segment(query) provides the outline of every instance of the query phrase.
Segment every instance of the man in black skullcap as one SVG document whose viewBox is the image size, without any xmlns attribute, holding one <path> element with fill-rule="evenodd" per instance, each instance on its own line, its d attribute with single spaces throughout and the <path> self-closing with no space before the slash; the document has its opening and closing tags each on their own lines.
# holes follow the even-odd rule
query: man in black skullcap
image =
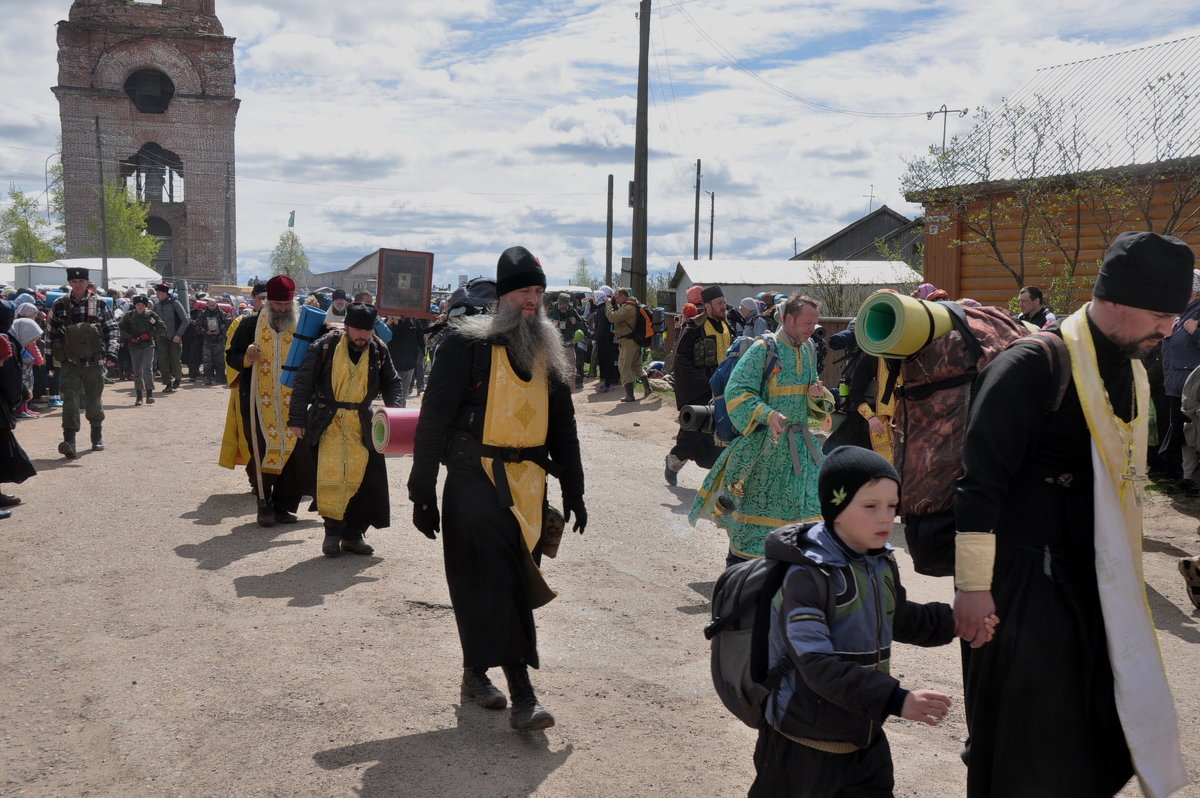
<svg viewBox="0 0 1200 798">
<path fill-rule="evenodd" d="M 1186 784 L 1173 702 L 1165 678 L 1141 577 L 1142 500 L 1150 393 L 1141 359 L 1166 336 L 1191 295 L 1194 255 L 1183 241 L 1146 231 L 1119 235 L 1107 251 L 1089 304 L 1047 329 L 1065 341 L 1069 364 L 1053 357 L 1036 340 L 1024 339 L 1001 354 L 979 375 L 966 435 L 963 476 L 956 487 L 956 630 L 970 644 L 965 661 L 966 714 L 969 733 L 967 796 L 1112 796 L 1137 772 L 1146 795 L 1168 795 Z M 1054 400 L 1063 367 L 1073 375 L 1060 403 Z M 988 643 L 985 618 L 999 616 L 994 638 Z"/>
<path fill-rule="evenodd" d="M 575 530 L 583 533 L 588 517 L 583 503 L 584 481 L 571 394 L 574 372 L 558 331 L 543 312 L 542 299 L 546 283 L 540 264 L 524 247 L 511 247 L 499 257 L 495 313 L 457 317 L 439 346 L 420 414 L 408 487 L 415 526 L 432 540 L 440 526 L 436 489 L 440 462 L 447 466 L 443 497 L 445 570 L 463 652 L 462 697 L 486 708 L 504 708 L 506 699 L 487 677 L 487 668 L 502 666 L 513 702 L 510 724 L 517 729 L 542 729 L 554 725 L 554 717 L 538 703 L 526 669 L 539 666 L 533 611 L 555 597 L 540 572 L 547 473 L 558 478 L 567 522 L 575 515 Z"/>
<path fill-rule="evenodd" d="M 364 555 L 372 554 L 374 549 L 363 540 L 368 527 L 385 528 L 390 525 L 390 507 L 385 459 L 371 444 L 371 402 L 380 392 L 387 407 L 402 406 L 401 382 L 385 345 L 373 333 L 377 311 L 374 306 L 355 302 L 347 307 L 343 329 L 335 329 L 312 342 L 294 381 L 288 423 L 292 434 L 314 448 L 316 464 L 316 505 L 326 528 L 321 551 L 328 557 L 336 557 L 343 551 Z"/>
<path fill-rule="evenodd" d="M 86 417 L 90 423 L 92 450 L 103 450 L 102 424 L 105 417 L 101 398 L 104 385 L 104 366 L 116 367 L 120 340 L 120 330 L 109 305 L 88 288 L 89 278 L 87 268 L 69 267 L 67 273 L 70 292 L 56 300 L 51 309 L 49 323 L 49 336 L 56 359 L 60 360 L 61 390 L 63 401 L 62 423 L 63 439 L 57 450 L 69 459 L 77 456 L 75 438 L 80 426 L 80 398 L 84 400 Z"/>
</svg>

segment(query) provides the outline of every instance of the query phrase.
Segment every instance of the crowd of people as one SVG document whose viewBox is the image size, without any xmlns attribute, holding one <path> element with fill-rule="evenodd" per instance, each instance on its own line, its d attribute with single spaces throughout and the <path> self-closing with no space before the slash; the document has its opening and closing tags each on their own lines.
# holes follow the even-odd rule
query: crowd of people
<svg viewBox="0 0 1200 798">
<path fill-rule="evenodd" d="M 688 520 L 710 519 L 728 534 L 727 569 L 766 559 L 789 564 L 770 613 L 769 660 L 777 679 L 763 708 L 751 795 L 891 795 L 894 784 L 883 720 L 894 715 L 934 726 L 947 716 L 952 699 L 933 689 L 907 689 L 888 671 L 892 641 L 939 646 L 961 637 L 968 736 L 967 796 L 1114 795 L 1136 774 L 1150 794 L 1167 795 L 1185 780 L 1173 707 L 1141 585 L 1141 494 L 1148 473 L 1189 494 L 1200 456 L 1194 424 L 1200 407 L 1200 272 L 1186 243 L 1149 232 L 1118 236 L 1106 254 L 1090 303 L 1060 320 L 1034 285 L 1019 292 L 1020 320 L 1064 339 L 1071 376 L 1065 399 L 1050 401 L 1057 378 L 1040 348 L 1023 338 L 989 364 L 976 381 L 956 506 L 954 604 L 908 602 L 889 543 L 902 482 L 891 462 L 890 411 L 869 384 L 882 364 L 855 366 L 838 398 L 821 381 L 820 303 L 802 294 L 747 297 L 731 308 L 719 286 L 692 287 L 677 331 L 672 380 L 680 407 L 712 400 L 709 379 L 728 357 L 736 357 L 722 396 L 737 436 L 723 448 L 706 432 L 680 430 L 663 472 L 671 486 L 687 461 L 707 470 Z M 283 275 L 253 286 L 243 306 L 201 292 L 180 300 L 165 283 L 148 296 L 101 297 L 81 270 L 71 269 L 65 291 L 51 302 L 29 291 L 0 302 L 0 482 L 22 483 L 35 472 L 12 430 L 36 416 L 29 403 L 61 396 L 64 457 L 76 458 L 81 406 L 94 451 L 103 451 L 104 385 L 126 375 L 135 383 L 135 405 L 153 403 L 156 374 L 165 394 L 177 390 L 187 364 L 192 379 L 231 388 L 219 463 L 246 468 L 260 526 L 295 523 L 305 497 L 324 522 L 323 556 L 371 555 L 367 532 L 392 524 L 386 461 L 372 446 L 369 417 L 376 402 L 399 409 L 424 379 L 430 344 L 424 319 L 388 318 L 389 342 L 379 337 L 372 295 L 330 295 L 323 328 L 311 342 L 296 336 L 300 309 L 295 282 Z M 590 367 L 603 390 L 650 388 L 641 346 L 625 331 L 638 305 L 625 289 L 599 288 L 591 297 L 545 296 L 546 276 L 532 252 L 513 246 L 498 259 L 492 312 L 459 317 L 440 331 L 417 424 L 407 491 L 413 526 L 431 540 L 441 534 L 446 574 L 462 652 L 461 696 L 486 709 L 510 708 L 516 730 L 547 729 L 556 721 L 536 696 L 529 672 L 541 665 L 533 612 L 556 597 L 540 571 L 566 527 L 585 530 L 584 469 L 572 400 Z M 865 422 L 845 445 L 832 436 L 823 448 L 813 428 L 839 410 Z M 1182 567 L 1191 600 L 1200 607 L 1195 558 Z M 924 283 L 913 294 L 927 301 L 949 300 L 944 291 Z M 305 354 L 291 381 L 283 376 L 294 343 Z M 1161 352 L 1161 390 L 1141 363 Z M 1150 407 L 1157 409 L 1158 446 L 1148 446 Z M 561 514 L 549 501 L 548 475 L 559 483 Z M 0 518 L 21 500 L 0 492 Z M 490 678 L 495 667 L 505 674 L 507 696 Z M 1023 719 L 1030 703 L 1040 709 L 1038 724 Z"/>
</svg>

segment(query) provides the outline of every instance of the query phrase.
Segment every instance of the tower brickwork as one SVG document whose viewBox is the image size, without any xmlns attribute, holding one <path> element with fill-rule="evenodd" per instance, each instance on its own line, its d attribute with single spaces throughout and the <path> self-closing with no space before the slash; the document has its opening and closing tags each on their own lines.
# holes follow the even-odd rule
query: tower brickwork
<svg viewBox="0 0 1200 798">
<path fill-rule="evenodd" d="M 97 118 L 100 134 L 100 160 L 105 178 L 120 180 L 151 203 L 147 231 L 165 242 L 152 266 L 168 277 L 220 283 L 236 275 L 234 130 L 239 101 L 235 96 L 234 39 L 226 36 L 215 13 L 215 0 L 165 0 L 160 4 L 107 0 L 74 0 L 67 20 L 58 23 L 58 83 L 53 90 L 59 102 L 62 131 L 66 240 L 69 257 L 99 253 L 99 172 L 96 141 Z"/>
</svg>

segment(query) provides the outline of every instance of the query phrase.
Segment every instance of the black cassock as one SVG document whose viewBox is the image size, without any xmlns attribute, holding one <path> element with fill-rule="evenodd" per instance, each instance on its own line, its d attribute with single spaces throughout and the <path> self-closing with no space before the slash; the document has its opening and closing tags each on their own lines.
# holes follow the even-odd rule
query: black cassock
<svg viewBox="0 0 1200 798">
<path fill-rule="evenodd" d="M 518 522 L 510 509 L 501 506 L 495 487 L 483 469 L 478 454 L 470 451 L 470 440 L 482 440 L 493 347 L 452 333 L 443 338 L 426 389 L 415 440 L 413 465 L 408 483 L 410 500 L 435 497 L 439 463 L 444 460 L 447 466 L 442 505 L 442 537 L 446 575 L 462 648 L 464 667 L 489 667 L 522 663 L 536 668 L 539 664 L 532 608 L 526 589 L 524 541 Z M 583 496 L 583 473 L 570 388 L 553 380 L 549 395 L 549 420 L 546 444 L 550 459 L 562 469 L 559 479 L 563 496 Z M 534 550 L 534 561 L 540 560 L 540 551 Z"/>
<path fill-rule="evenodd" d="M 676 344 L 673 373 L 677 410 L 689 405 L 706 405 L 713 398 L 709 380 L 715 369 L 707 369 L 695 363 L 694 350 L 696 342 L 705 337 L 704 317 L 698 317 L 701 322 L 700 327 L 690 320 L 686 322 Z M 677 432 L 675 445 L 670 452 L 681 460 L 689 460 L 704 468 L 711 468 L 722 451 L 710 432 L 686 431 L 681 429 Z"/>
<path fill-rule="evenodd" d="M 967 430 L 964 458 L 966 472 L 958 484 L 955 517 L 959 532 L 996 532 L 996 552 L 992 590 L 999 622 L 994 639 L 977 650 L 964 645 L 966 713 L 970 740 L 968 798 L 1011 796 L 1113 796 L 1134 773 L 1115 704 L 1112 675 L 1095 572 L 1093 485 L 1090 435 L 1073 381 L 1057 411 L 1048 413 L 1058 381 L 1043 350 L 1034 342 L 1022 342 L 1000 356 L 981 373 Z M 1127 421 L 1131 416 L 1133 379 L 1130 361 L 1091 326 L 1104 385 L 1115 413 Z"/>
</svg>

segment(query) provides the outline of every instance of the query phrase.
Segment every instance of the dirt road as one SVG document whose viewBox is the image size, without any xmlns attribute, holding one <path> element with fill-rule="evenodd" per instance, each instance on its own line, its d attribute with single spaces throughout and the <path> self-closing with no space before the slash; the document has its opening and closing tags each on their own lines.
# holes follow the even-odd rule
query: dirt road
<svg viewBox="0 0 1200 798">
<path fill-rule="evenodd" d="M 67 462 L 57 455 L 58 413 L 20 424 L 17 434 L 42 473 L 15 490 L 25 501 L 0 527 L 0 578 L 4 622 L 0 666 L 0 796 L 129 796 L 732 796 L 743 795 L 752 778 L 753 733 L 724 712 L 711 689 L 704 637 L 710 589 L 724 562 L 724 536 L 708 523 L 690 527 L 685 515 L 703 473 L 689 466 L 672 489 L 661 478 L 662 459 L 674 431 L 671 399 L 620 405 L 615 394 L 577 393 L 591 522 L 584 537 L 570 536 L 545 571 L 560 597 L 538 613 L 542 668 L 533 681 L 559 724 L 548 731 L 521 735 L 508 728 L 507 714 L 460 705 L 458 644 L 441 566 L 440 547 L 410 528 L 404 489 L 409 461 L 389 458 L 394 526 L 368 535 L 377 556 L 322 558 L 320 520 L 305 511 L 299 525 L 259 528 L 245 476 L 214 465 L 228 392 L 190 385 L 150 407 L 133 408 L 130 382 L 108 388 L 107 450 Z M 1189 773 L 1200 784 L 1200 619 L 1183 594 L 1174 560 L 1200 550 L 1198 500 L 1179 505 L 1154 496 L 1147 512 L 1146 574 L 1162 650 L 1179 709 Z M 960 700 L 948 722 L 934 729 L 895 719 L 887 725 L 897 765 L 897 796 L 961 796 L 965 770 L 957 757 L 965 731 Z M 896 648 L 893 669 L 906 685 L 938 688 L 962 698 L 957 648 Z M 901 570 L 915 600 L 948 599 L 949 583 L 916 576 L 901 548 Z"/>
</svg>

